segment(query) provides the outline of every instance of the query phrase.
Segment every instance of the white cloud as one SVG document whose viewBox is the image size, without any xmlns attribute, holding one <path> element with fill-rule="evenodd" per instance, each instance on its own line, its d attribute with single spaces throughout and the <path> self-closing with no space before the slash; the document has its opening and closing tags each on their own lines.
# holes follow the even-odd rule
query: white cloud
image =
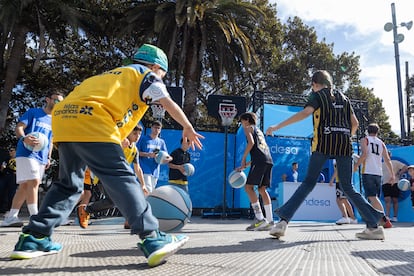
<svg viewBox="0 0 414 276">
<path fill-rule="evenodd" d="M 393 1 L 387 0 L 353 0 L 343 1 L 321 0 L 306 1 L 302 0 L 270 0 L 271 3 L 277 3 L 278 17 L 285 23 L 288 17 L 298 16 L 309 26 L 314 27 L 320 40 L 326 38 L 326 43 L 334 43 L 334 50 L 336 54 L 344 52 L 353 53 L 360 56 L 361 76 L 362 85 L 374 89 L 374 94 L 383 100 L 383 105 L 389 117 L 393 131 L 400 134 L 400 121 L 398 101 L 397 84 L 393 38 L 392 32 L 384 32 L 385 23 L 392 22 L 391 3 L 395 3 L 397 24 L 414 20 L 413 8 L 414 4 L 413 0 L 397 0 Z M 403 95 L 405 104 L 405 81 L 406 77 L 405 62 L 408 61 L 409 65 L 410 77 L 414 72 L 414 28 L 409 31 L 403 26 L 396 29 L 405 36 L 405 40 L 399 44 L 400 66 Z M 405 116 L 405 124 L 407 124 Z"/>
</svg>

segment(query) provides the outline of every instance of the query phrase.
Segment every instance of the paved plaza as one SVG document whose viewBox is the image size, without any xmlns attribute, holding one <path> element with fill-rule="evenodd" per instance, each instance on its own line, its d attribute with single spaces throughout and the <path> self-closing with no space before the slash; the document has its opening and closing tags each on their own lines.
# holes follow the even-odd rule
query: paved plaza
<svg viewBox="0 0 414 276">
<path fill-rule="evenodd" d="M 0 228 L 0 275 L 120 275 L 238 275 L 330 275 L 414 275 L 414 223 L 396 223 L 394 228 L 385 229 L 386 239 L 382 241 L 372 241 L 356 240 L 355 233 L 364 229 L 364 224 L 338 226 L 332 223 L 308 222 L 292 222 L 289 226 L 287 235 L 279 240 L 273 238 L 266 232 L 248 232 L 244 230 L 251 220 L 192 217 L 191 221 L 181 231 L 190 237 L 189 241 L 179 252 L 167 259 L 166 263 L 154 268 L 149 268 L 146 263 L 146 259 L 136 245 L 138 238 L 129 234 L 128 230 L 123 229 L 124 219 L 119 216 L 95 220 L 87 229 L 82 229 L 75 223 L 69 226 L 62 226 L 56 229 L 53 240 L 63 244 L 62 252 L 29 260 L 17 261 L 8 258 L 18 238 L 20 228 Z"/>
</svg>

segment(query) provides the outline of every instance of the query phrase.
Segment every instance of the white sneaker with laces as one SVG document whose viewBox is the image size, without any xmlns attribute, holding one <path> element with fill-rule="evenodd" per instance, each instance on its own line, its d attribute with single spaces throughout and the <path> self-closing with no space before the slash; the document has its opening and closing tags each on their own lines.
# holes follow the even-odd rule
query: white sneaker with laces
<svg viewBox="0 0 414 276">
<path fill-rule="evenodd" d="M 269 232 L 269 234 L 277 238 L 278 238 L 285 235 L 285 233 L 288 227 L 288 223 L 286 221 L 282 220 L 279 222 L 274 224 L 274 225 Z"/>
<path fill-rule="evenodd" d="M 398 221 L 397 217 L 393 217 L 393 218 L 389 220 L 392 222 L 398 222 Z"/>
<path fill-rule="evenodd" d="M 21 227 L 23 226 L 23 222 L 17 217 L 5 217 L 5 218 L 1 224 L 1 227 Z"/>
<path fill-rule="evenodd" d="M 347 217 L 343 217 L 339 219 L 336 221 L 337 226 L 338 225 L 347 224 L 350 224 L 350 219 Z"/>
<path fill-rule="evenodd" d="M 356 218 L 354 219 L 350 219 L 350 224 L 358 224 L 358 220 Z"/>
<path fill-rule="evenodd" d="M 382 226 L 378 226 L 378 228 L 367 228 L 363 230 L 365 231 L 358 233 L 356 233 L 356 238 L 370 240 L 383 240 L 385 239 L 384 235 L 384 231 Z"/>
</svg>

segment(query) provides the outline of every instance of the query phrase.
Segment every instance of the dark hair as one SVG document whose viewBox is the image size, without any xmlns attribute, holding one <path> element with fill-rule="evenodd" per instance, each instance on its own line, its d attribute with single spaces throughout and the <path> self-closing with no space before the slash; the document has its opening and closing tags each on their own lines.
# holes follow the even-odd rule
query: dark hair
<svg viewBox="0 0 414 276">
<path fill-rule="evenodd" d="M 255 113 L 251 112 L 247 112 L 242 114 L 241 114 L 239 118 L 241 119 L 239 120 L 248 120 L 250 124 L 256 125 L 257 117 Z"/>
<path fill-rule="evenodd" d="M 153 121 L 151 125 L 151 127 L 154 126 L 158 126 L 162 127 L 162 123 L 160 121 L 156 120 L 157 121 Z"/>
<path fill-rule="evenodd" d="M 134 127 L 133 131 L 139 131 L 137 130 L 142 131 L 143 130 L 141 126 L 139 125 L 138 125 Z"/>
<path fill-rule="evenodd" d="M 46 97 L 50 98 L 54 95 L 56 95 L 64 97 L 65 95 L 65 93 L 63 91 L 59 90 L 49 90 L 46 95 Z"/>
<path fill-rule="evenodd" d="M 378 124 L 374 123 L 370 123 L 372 124 L 369 124 L 367 130 L 368 134 L 376 134 L 378 133 L 380 128 L 379 128 Z"/>
<path fill-rule="evenodd" d="M 297 165 L 299 163 L 297 162 L 293 162 L 292 165 L 293 167 L 293 165 Z"/>
<path fill-rule="evenodd" d="M 315 83 L 323 85 L 325 85 L 329 88 L 332 88 L 333 84 L 332 78 L 330 74 L 325 70 L 319 70 L 315 72 L 312 77 L 312 82 Z"/>
</svg>

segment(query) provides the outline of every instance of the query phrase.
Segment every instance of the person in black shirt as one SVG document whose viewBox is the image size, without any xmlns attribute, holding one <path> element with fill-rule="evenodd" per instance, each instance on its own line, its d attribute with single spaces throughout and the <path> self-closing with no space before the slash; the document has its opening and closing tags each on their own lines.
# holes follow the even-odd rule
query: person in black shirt
<svg viewBox="0 0 414 276">
<path fill-rule="evenodd" d="M 269 234 L 276 237 L 284 236 L 288 223 L 291 219 L 296 211 L 315 186 L 321 170 L 325 162 L 329 159 L 336 159 L 339 181 L 346 196 L 358 210 L 367 227 L 363 232 L 355 234 L 359 239 L 384 240 L 383 227 L 378 225 L 383 221 L 384 213 L 373 208 L 364 197 L 354 189 L 351 183 L 352 173 L 352 155 L 353 151 L 351 141 L 351 136 L 355 134 L 359 124 L 349 100 L 343 93 L 333 90 L 333 83 L 331 75 L 327 71 L 319 70 L 314 73 L 312 77 L 312 91 L 306 104 L 304 109 L 276 125 L 270 126 L 266 131 L 266 135 L 272 135 L 274 131 L 291 124 L 304 119 L 313 113 L 314 134 L 312 142 L 312 153 L 310 159 L 307 175 L 302 183 L 286 203 L 274 212 L 280 217 L 280 221 L 274 225 Z"/>
<path fill-rule="evenodd" d="M 188 151 L 190 144 L 188 140 L 180 139 L 181 146 L 173 151 L 170 155 L 173 160 L 168 163 L 169 169 L 169 184 L 176 186 L 181 188 L 188 193 L 188 180 L 186 175 L 184 175 L 185 171 L 183 164 L 190 163 L 190 155 Z"/>
<path fill-rule="evenodd" d="M 2 163 L 0 169 L 1 174 L 0 179 L 0 214 L 10 210 L 13 198 L 18 186 L 16 183 L 16 162 L 15 157 L 16 153 L 16 149 L 13 147 L 9 149 L 9 154 L 10 158 Z"/>
<path fill-rule="evenodd" d="M 247 140 L 247 144 L 242 159 L 241 166 L 235 170 L 241 171 L 250 165 L 250 169 L 247 178 L 245 189 L 255 215 L 255 221 L 245 229 L 248 231 L 260 231 L 269 230 L 273 224 L 273 213 L 271 199 L 267 191 L 270 186 L 273 163 L 269 148 L 265 140 L 263 133 L 256 125 L 257 118 L 255 113 L 248 112 L 240 115 L 240 120 Z M 255 190 L 255 186 L 258 186 L 258 191 L 262 198 L 266 217 L 263 215 L 258 197 Z M 250 162 L 246 161 L 248 155 L 250 155 Z"/>
</svg>

